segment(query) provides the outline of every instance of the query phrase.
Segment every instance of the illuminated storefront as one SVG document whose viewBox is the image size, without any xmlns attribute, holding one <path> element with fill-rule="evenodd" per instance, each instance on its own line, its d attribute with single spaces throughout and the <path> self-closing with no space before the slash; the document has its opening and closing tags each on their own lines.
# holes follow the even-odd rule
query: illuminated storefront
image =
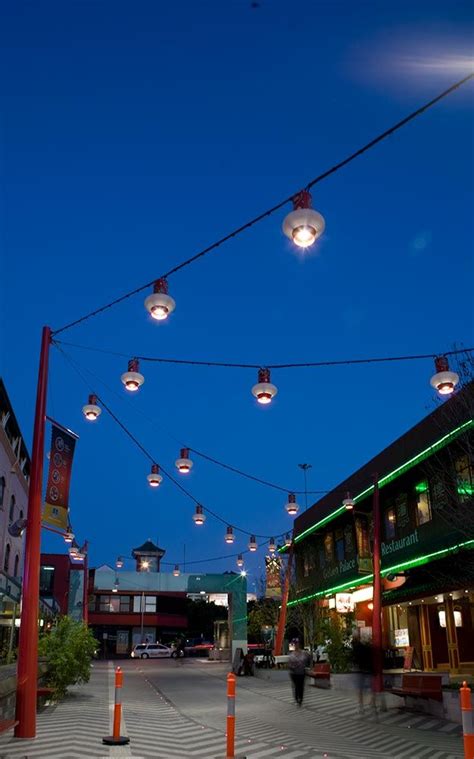
<svg viewBox="0 0 474 759">
<path fill-rule="evenodd" d="M 413 666 L 425 670 L 474 671 L 474 485 L 472 452 L 474 424 L 468 412 L 472 408 L 473 387 L 471 383 L 313 506 L 295 521 L 295 547 L 297 590 L 289 605 L 315 602 L 342 613 L 353 612 L 358 636 L 370 641 L 372 620 L 372 555 L 373 532 L 371 475 L 378 471 L 382 525 L 381 563 L 383 586 L 384 647 L 393 666 L 402 666 L 405 655 L 410 652 Z M 355 506 L 348 511 L 341 503 L 349 491 Z"/>
</svg>

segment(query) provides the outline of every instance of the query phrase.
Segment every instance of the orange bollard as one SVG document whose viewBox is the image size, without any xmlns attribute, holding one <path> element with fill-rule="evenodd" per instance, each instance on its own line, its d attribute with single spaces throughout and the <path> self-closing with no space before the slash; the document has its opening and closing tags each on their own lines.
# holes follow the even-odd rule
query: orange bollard
<svg viewBox="0 0 474 759">
<path fill-rule="evenodd" d="M 120 736 L 121 716 L 122 704 L 121 697 L 121 693 L 123 685 L 123 673 L 120 667 L 117 667 L 115 674 L 115 692 L 114 707 L 113 730 L 113 735 L 104 737 L 101 741 L 107 745 L 125 745 L 130 742 L 130 738 L 125 736 Z"/>
<path fill-rule="evenodd" d="M 464 753 L 465 759 L 474 759 L 474 713 L 471 700 L 471 689 L 467 686 L 467 682 L 465 680 L 460 690 L 460 699 L 463 731 L 464 743 Z"/>
<path fill-rule="evenodd" d="M 227 676 L 227 748 L 226 759 L 234 759 L 235 755 L 235 699 L 236 677 L 231 671 Z"/>
</svg>

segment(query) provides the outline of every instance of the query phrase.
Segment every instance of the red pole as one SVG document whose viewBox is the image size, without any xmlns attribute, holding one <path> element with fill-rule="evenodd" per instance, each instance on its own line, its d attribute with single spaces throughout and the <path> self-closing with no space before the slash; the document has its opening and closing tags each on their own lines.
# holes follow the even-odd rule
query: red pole
<svg viewBox="0 0 474 759">
<path fill-rule="evenodd" d="M 235 703 L 236 677 L 232 672 L 227 675 L 227 709 L 226 732 L 226 759 L 233 759 L 235 756 Z"/>
<path fill-rule="evenodd" d="M 374 693 L 379 693 L 383 691 L 383 660 L 382 637 L 382 601 L 381 578 L 381 520 L 379 496 L 378 475 L 374 474 L 373 510 L 374 535 L 373 558 L 373 615 L 372 634 L 373 656 L 373 681 L 372 685 Z"/>
<path fill-rule="evenodd" d="M 285 629 L 286 625 L 287 607 L 289 592 L 289 588 L 293 557 L 293 550 L 294 542 L 292 541 L 290 548 L 286 574 L 285 577 L 282 596 L 282 600 L 278 624 L 276 640 L 274 648 L 274 655 L 279 657 L 282 653 L 282 649 Z"/>
<path fill-rule="evenodd" d="M 19 724 L 15 727 L 15 736 L 19 738 L 34 738 L 36 734 L 36 707 L 37 693 L 39 584 L 41 539 L 42 493 L 42 482 L 44 459 L 44 444 L 49 352 L 51 337 L 50 327 L 43 326 L 37 389 L 30 479 L 28 499 L 27 527 L 25 545 L 25 556 L 22 589 L 22 603 L 17 672 L 16 715 Z"/>
<path fill-rule="evenodd" d="M 89 597 L 88 588 L 88 541 L 85 541 L 84 546 L 84 560 L 83 565 L 84 577 L 83 600 L 83 621 L 86 626 L 88 625 L 88 595 Z"/>
</svg>

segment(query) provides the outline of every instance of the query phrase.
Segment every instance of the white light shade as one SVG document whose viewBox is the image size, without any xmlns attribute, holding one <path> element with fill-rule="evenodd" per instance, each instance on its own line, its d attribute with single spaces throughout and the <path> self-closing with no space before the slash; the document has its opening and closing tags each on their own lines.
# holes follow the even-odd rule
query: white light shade
<svg viewBox="0 0 474 759">
<path fill-rule="evenodd" d="M 180 452 L 180 458 L 176 459 L 175 465 L 179 472 L 185 474 L 189 472 L 193 466 L 193 461 L 189 457 L 189 448 L 182 448 Z"/>
<path fill-rule="evenodd" d="M 250 552 L 256 552 L 258 548 L 258 546 L 254 535 L 252 535 L 248 544 L 248 547 Z"/>
<path fill-rule="evenodd" d="M 151 473 L 147 477 L 150 486 L 155 488 L 159 486 L 163 479 L 159 472 L 159 467 L 157 464 L 153 464 L 151 468 Z"/>
<path fill-rule="evenodd" d="M 196 510 L 192 517 L 196 525 L 203 525 L 206 519 L 206 515 L 203 512 L 203 508 L 201 505 L 197 505 Z"/>
<path fill-rule="evenodd" d="M 233 528 L 230 526 L 228 526 L 226 531 L 225 538 L 224 538 L 226 543 L 228 544 L 232 544 L 234 542 L 235 538 L 234 534 L 233 533 Z"/>
<path fill-rule="evenodd" d="M 123 567 L 123 563 L 124 563 L 122 558 L 120 557 L 118 557 L 116 561 L 116 568 L 119 569 Z"/>
<path fill-rule="evenodd" d="M 430 381 L 431 386 L 435 388 L 440 395 L 448 395 L 453 393 L 455 387 L 459 382 L 459 375 L 456 373 L 449 370 L 449 364 L 446 356 L 437 356 L 435 359 L 435 364 L 436 372 L 433 376 Z"/>
<path fill-rule="evenodd" d="M 263 368 L 258 371 L 258 383 L 252 387 L 252 393 L 259 403 L 263 405 L 271 403 L 272 399 L 277 395 L 278 391 L 276 386 L 270 382 L 270 369 Z"/>
<path fill-rule="evenodd" d="M 347 498 L 343 499 L 342 504 L 345 508 L 345 509 L 349 511 L 354 509 L 355 505 L 355 501 L 351 498 L 351 496 L 349 492 L 347 492 L 346 497 Z"/>
<path fill-rule="evenodd" d="M 238 567 L 243 567 L 244 563 L 243 559 L 242 554 L 239 554 L 236 562 Z"/>
<path fill-rule="evenodd" d="M 180 576 L 180 572 L 179 565 L 175 565 L 175 567 L 173 571 L 173 575 L 176 577 Z"/>
<path fill-rule="evenodd" d="M 64 540 L 66 544 L 72 544 L 73 541 L 75 536 L 73 535 L 75 534 L 70 531 L 67 531 L 64 535 Z"/>
<path fill-rule="evenodd" d="M 160 278 L 154 284 L 154 292 L 145 299 L 145 307 L 153 318 L 157 320 L 165 320 L 174 310 L 176 306 L 174 299 L 168 294 L 168 284 L 166 278 Z"/>
<path fill-rule="evenodd" d="M 290 516 L 293 516 L 297 514 L 299 510 L 299 506 L 296 502 L 296 498 L 294 494 L 290 493 L 288 497 L 288 501 L 285 506 L 285 508 L 287 512 Z"/>
<path fill-rule="evenodd" d="M 89 395 L 88 404 L 84 405 L 82 410 L 85 417 L 88 421 L 95 421 L 99 417 L 102 412 L 101 408 L 97 404 L 97 397 L 94 395 Z"/>
<path fill-rule="evenodd" d="M 137 359 L 133 359 L 128 362 L 128 371 L 121 375 L 121 380 L 125 387 L 130 392 L 136 392 L 144 382 L 145 380 L 144 376 L 139 371 L 139 363 Z"/>
<path fill-rule="evenodd" d="M 292 540 L 292 539 L 289 533 L 285 537 L 285 546 L 287 547 L 291 546 Z"/>
<path fill-rule="evenodd" d="M 325 221 L 321 214 L 311 208 L 311 195 L 309 191 L 303 190 L 293 198 L 293 202 L 294 210 L 289 213 L 285 218 L 283 224 L 283 233 L 299 247 L 304 248 L 311 246 L 322 234 L 325 228 Z"/>
<path fill-rule="evenodd" d="M 269 550 L 272 554 L 273 553 L 276 551 L 276 544 L 274 538 L 272 537 L 269 542 Z"/>
</svg>

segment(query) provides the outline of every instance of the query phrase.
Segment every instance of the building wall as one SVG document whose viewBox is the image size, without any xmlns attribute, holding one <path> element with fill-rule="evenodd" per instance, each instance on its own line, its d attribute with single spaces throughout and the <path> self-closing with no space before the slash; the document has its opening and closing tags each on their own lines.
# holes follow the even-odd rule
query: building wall
<svg viewBox="0 0 474 759">
<path fill-rule="evenodd" d="M 18 577 L 22 575 L 23 565 L 23 551 L 24 541 L 22 537 L 14 538 L 9 535 L 8 530 L 9 525 L 20 518 L 27 516 L 27 508 L 29 473 L 29 456 L 24 443 L 3 383 L 0 378 L 0 568 L 10 575 Z"/>
</svg>

